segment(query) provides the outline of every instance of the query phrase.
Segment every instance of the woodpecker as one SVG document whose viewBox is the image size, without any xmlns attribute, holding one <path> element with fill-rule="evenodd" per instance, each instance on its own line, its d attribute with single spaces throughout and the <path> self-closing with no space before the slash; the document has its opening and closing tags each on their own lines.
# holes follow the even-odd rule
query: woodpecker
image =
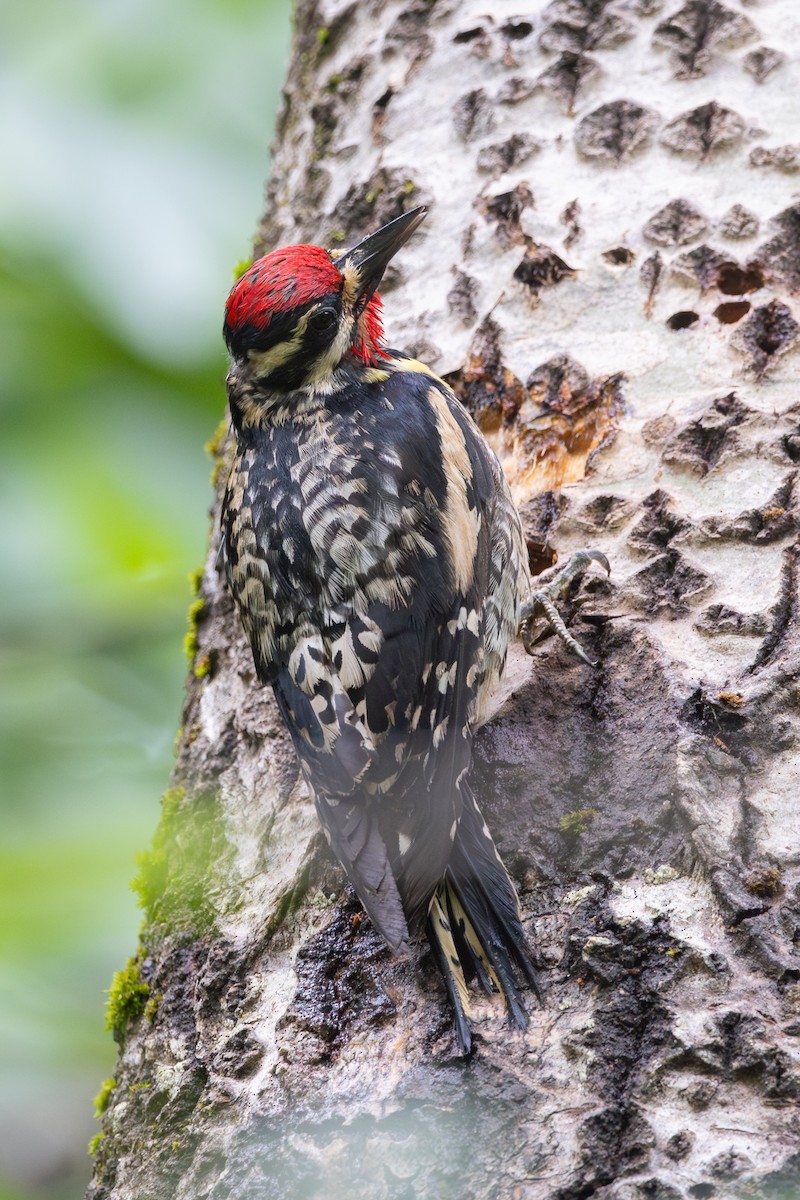
<svg viewBox="0 0 800 1200">
<path fill-rule="evenodd" d="M 534 610 L 522 528 L 498 459 L 449 387 L 424 364 L 384 344 L 379 284 L 390 260 L 421 224 L 427 209 L 418 206 L 338 256 L 311 244 L 277 249 L 255 262 L 237 281 L 227 300 L 223 333 L 232 359 L 227 385 L 236 450 L 221 512 L 221 544 L 227 579 L 252 650 L 258 680 L 271 686 L 298 755 L 326 836 L 375 927 L 396 954 L 424 927 L 450 997 L 460 1049 L 471 1052 L 469 983 L 502 993 L 513 1025 L 527 1025 L 521 986 L 537 987 L 533 955 L 523 932 L 518 898 L 469 785 L 471 739 L 504 666 L 508 644 Z"/>
</svg>

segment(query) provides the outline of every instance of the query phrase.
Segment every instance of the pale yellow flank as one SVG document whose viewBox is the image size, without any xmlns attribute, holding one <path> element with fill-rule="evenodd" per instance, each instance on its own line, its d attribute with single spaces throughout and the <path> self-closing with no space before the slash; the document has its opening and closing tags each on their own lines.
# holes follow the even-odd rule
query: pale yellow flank
<svg viewBox="0 0 800 1200">
<path fill-rule="evenodd" d="M 438 388 L 430 388 L 429 400 L 436 413 L 437 425 L 442 444 L 442 460 L 446 481 L 446 494 L 443 515 L 443 528 L 450 552 L 456 587 L 465 592 L 472 583 L 474 566 L 478 543 L 478 526 L 475 515 L 470 509 L 467 496 L 467 484 L 472 482 L 472 468 L 464 436 L 448 405 L 445 397 Z"/>
</svg>

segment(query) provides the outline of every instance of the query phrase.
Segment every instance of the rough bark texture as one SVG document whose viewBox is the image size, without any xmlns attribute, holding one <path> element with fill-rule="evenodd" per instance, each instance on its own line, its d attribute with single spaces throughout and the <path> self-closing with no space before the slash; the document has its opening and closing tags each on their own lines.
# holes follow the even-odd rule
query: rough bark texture
<svg viewBox="0 0 800 1200">
<path fill-rule="evenodd" d="M 423 946 L 406 962 L 385 953 L 329 858 L 270 694 L 255 688 L 252 661 L 217 569 L 215 515 L 173 789 L 139 882 L 146 913 L 137 973 L 145 984 L 117 1014 L 121 1053 L 89 1195 L 94 1200 L 499 1197 L 558 1200 L 796 1195 L 800 1173 L 800 937 L 798 536 L 800 207 L 797 202 L 800 17 L 794 0 L 739 7 L 735 0 L 557 0 L 546 7 L 430 0 L 302 1 L 258 250 L 301 239 L 344 245 L 421 200 L 432 214 L 383 287 L 391 343 L 414 350 L 450 379 L 500 451 L 524 514 L 536 570 L 588 543 L 609 555 L 613 577 L 592 579 L 573 627 L 599 665 L 592 671 L 549 641 L 533 660 L 515 651 L 494 716 L 476 738 L 475 789 L 522 896 L 527 926 L 542 952 L 545 996 L 525 1035 L 510 1033 L 497 1006 L 483 1003 L 474 1059 L 457 1059 L 442 986 Z"/>
</svg>

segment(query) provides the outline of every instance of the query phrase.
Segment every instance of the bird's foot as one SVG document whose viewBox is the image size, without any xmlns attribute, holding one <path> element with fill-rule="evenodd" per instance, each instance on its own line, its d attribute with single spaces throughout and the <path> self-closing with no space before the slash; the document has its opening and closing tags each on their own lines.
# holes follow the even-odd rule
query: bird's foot
<svg viewBox="0 0 800 1200">
<path fill-rule="evenodd" d="M 566 600 L 572 590 L 579 582 L 593 561 L 598 562 L 610 575 L 610 565 L 607 559 L 601 552 L 594 550 L 582 550 L 574 553 L 565 565 L 545 586 L 533 591 L 529 602 L 523 605 L 520 620 L 520 635 L 527 654 L 532 654 L 536 645 L 546 637 L 555 634 L 568 650 L 591 666 L 597 666 L 588 656 L 579 643 L 570 633 L 556 606 L 556 602 Z M 577 607 L 582 601 L 573 602 L 573 607 Z"/>
</svg>

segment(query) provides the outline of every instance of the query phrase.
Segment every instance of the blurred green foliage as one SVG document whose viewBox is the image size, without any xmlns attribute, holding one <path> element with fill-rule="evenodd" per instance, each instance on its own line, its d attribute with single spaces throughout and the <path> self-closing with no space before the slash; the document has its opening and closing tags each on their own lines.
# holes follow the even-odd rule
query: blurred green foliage
<svg viewBox="0 0 800 1200">
<path fill-rule="evenodd" d="M 93 1132 L 92 1095 L 114 1068 L 116 1048 L 103 1027 L 104 992 L 135 947 L 141 914 L 128 887 L 138 852 L 149 843 L 158 818 L 158 799 L 168 781 L 185 669 L 181 644 L 190 594 L 187 576 L 204 555 L 208 531 L 209 463 L 202 449 L 222 415 L 225 365 L 219 333 L 222 302 L 259 216 L 267 154 L 288 48 L 290 0 L 69 0 L 7 0 L 0 10 L 0 123 L 5 151 L 0 213 L 0 624 L 2 836 L 0 854 L 0 1200 L 78 1200 L 91 1172 L 85 1145 Z"/>
</svg>

